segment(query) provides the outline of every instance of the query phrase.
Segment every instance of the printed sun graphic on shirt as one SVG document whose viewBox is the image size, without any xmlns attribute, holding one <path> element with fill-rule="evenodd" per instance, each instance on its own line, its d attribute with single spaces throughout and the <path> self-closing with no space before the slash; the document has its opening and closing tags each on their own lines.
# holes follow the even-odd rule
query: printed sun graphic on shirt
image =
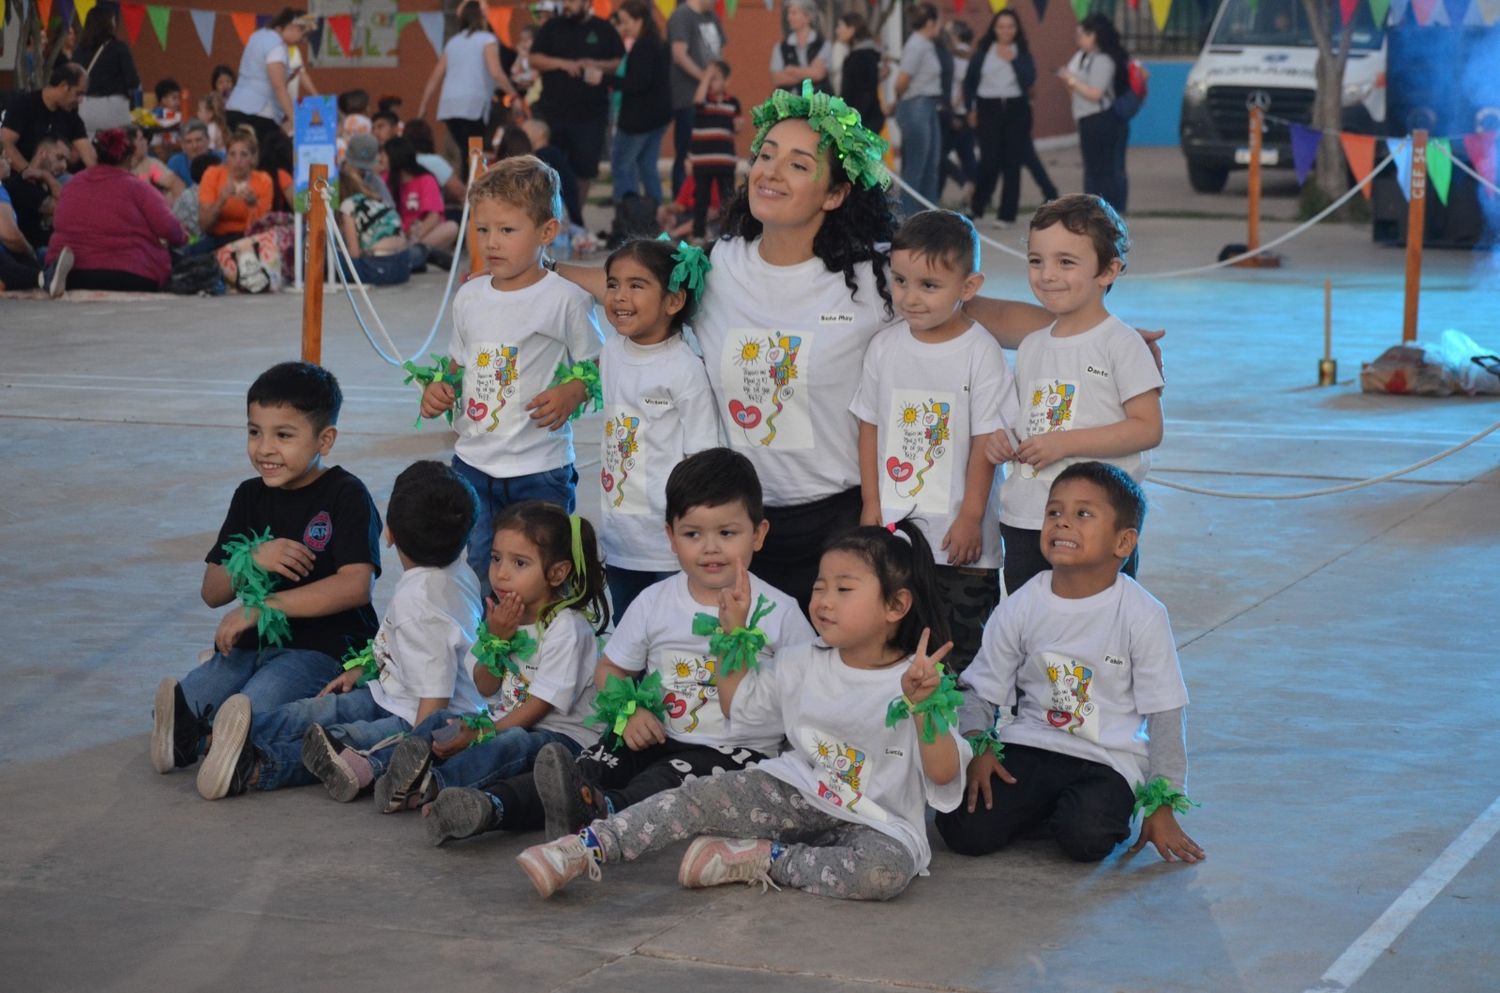
<svg viewBox="0 0 1500 993">
<path fill-rule="evenodd" d="M 603 490 L 613 507 L 619 508 L 626 499 L 627 485 L 631 472 L 635 469 L 640 446 L 637 438 L 642 418 L 628 413 L 621 413 L 606 420 L 604 425 L 603 464 L 601 468 L 601 483 Z"/>
<path fill-rule="evenodd" d="M 1090 694 L 1094 673 L 1090 667 L 1068 656 L 1053 652 L 1043 652 L 1040 661 L 1052 690 L 1047 713 L 1047 721 L 1052 727 L 1096 743 L 1099 741 L 1099 721 L 1095 718 L 1097 707 Z"/>
<path fill-rule="evenodd" d="M 730 433 L 737 443 L 792 449 L 812 447 L 811 418 L 806 379 L 808 358 L 813 336 L 808 332 L 786 333 L 776 331 L 740 329 L 732 332 L 720 365 L 730 422 L 741 431 L 738 435 Z"/>
<path fill-rule="evenodd" d="M 666 690 L 663 700 L 670 725 L 677 733 L 690 734 L 700 731 L 703 722 L 719 713 L 716 660 L 705 656 L 683 656 L 668 660 L 663 673 Z M 713 709 L 704 712 L 711 703 Z"/>
<path fill-rule="evenodd" d="M 499 690 L 489 705 L 492 716 L 498 718 L 510 713 L 529 699 L 530 673 L 524 670 L 520 673 L 506 672 Z"/>
<path fill-rule="evenodd" d="M 519 375 L 516 346 L 481 346 L 466 373 L 463 397 L 465 405 L 464 413 L 472 422 L 483 422 L 488 416 L 489 422 L 485 429 L 486 434 L 497 429 L 501 410 L 515 397 Z"/>
<path fill-rule="evenodd" d="M 882 504 L 888 507 L 906 509 L 916 508 L 944 514 L 948 512 L 953 470 L 951 441 L 954 397 L 952 393 L 893 389 L 886 424 L 883 431 Z"/>
<path fill-rule="evenodd" d="M 1029 436 L 1053 431 L 1068 430 L 1072 425 L 1077 389 L 1077 383 L 1058 380 L 1040 380 L 1033 383 L 1027 415 Z"/>
</svg>

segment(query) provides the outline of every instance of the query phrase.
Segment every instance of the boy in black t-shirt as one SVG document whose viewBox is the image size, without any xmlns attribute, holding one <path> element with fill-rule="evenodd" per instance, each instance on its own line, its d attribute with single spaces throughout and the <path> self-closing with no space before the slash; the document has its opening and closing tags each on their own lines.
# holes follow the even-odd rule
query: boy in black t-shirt
<svg viewBox="0 0 1500 993">
<path fill-rule="evenodd" d="M 180 681 L 166 676 L 157 688 L 150 750 L 153 766 L 162 774 L 194 763 L 200 755 L 213 711 L 234 693 L 245 693 L 259 711 L 315 695 L 342 671 L 339 660 L 349 647 L 362 648 L 378 629 L 370 597 L 379 566 L 380 516 L 365 486 L 348 471 L 322 463 L 335 442 L 342 394 L 332 373 L 310 363 L 286 362 L 263 373 L 247 391 L 248 455 L 259 476 L 239 484 L 207 562 L 200 595 L 215 609 L 240 599 L 221 619 L 214 637 L 214 654 Z"/>
</svg>

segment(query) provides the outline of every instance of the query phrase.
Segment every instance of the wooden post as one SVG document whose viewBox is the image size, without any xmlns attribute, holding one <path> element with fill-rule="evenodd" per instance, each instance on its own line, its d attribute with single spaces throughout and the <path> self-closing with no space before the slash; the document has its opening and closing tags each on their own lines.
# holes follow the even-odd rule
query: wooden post
<svg viewBox="0 0 1500 993">
<path fill-rule="evenodd" d="M 1246 252 L 1255 252 L 1260 246 L 1260 211 L 1262 188 L 1262 165 L 1264 122 L 1264 110 L 1251 104 L 1248 108 L 1248 149 L 1249 153 L 1248 170 L 1248 224 Z M 1256 268 L 1270 268 L 1279 267 L 1281 263 L 1280 257 L 1268 252 L 1248 257 L 1233 264 L 1237 267 Z"/>
<path fill-rule="evenodd" d="M 1427 184 L 1427 153 L 1428 131 L 1419 128 L 1412 133 L 1411 167 L 1408 220 L 1406 240 L 1405 296 L 1402 341 L 1408 343 L 1417 341 L 1417 324 L 1423 245 L 1425 230 L 1425 196 Z"/>
<path fill-rule="evenodd" d="M 1318 382 L 1320 386 L 1331 386 L 1336 384 L 1337 378 L 1337 365 L 1332 356 L 1331 339 L 1332 334 L 1331 311 L 1331 278 L 1325 278 L 1324 285 L 1324 346 L 1323 357 L 1319 363 Z"/>
<path fill-rule="evenodd" d="M 479 137 L 470 137 L 468 151 L 469 161 L 469 174 L 472 180 L 485 171 L 486 165 L 483 139 Z M 467 234 L 467 239 L 471 263 L 471 272 L 476 274 L 486 269 L 485 261 L 477 241 L 477 234 L 475 230 L 475 220 L 471 209 Z"/>
<path fill-rule="evenodd" d="M 328 170 L 325 164 L 315 164 L 311 166 L 309 181 L 308 214 L 301 355 L 303 362 L 321 363 L 321 351 L 326 235 L 326 216 L 325 197 L 327 193 Z"/>
</svg>

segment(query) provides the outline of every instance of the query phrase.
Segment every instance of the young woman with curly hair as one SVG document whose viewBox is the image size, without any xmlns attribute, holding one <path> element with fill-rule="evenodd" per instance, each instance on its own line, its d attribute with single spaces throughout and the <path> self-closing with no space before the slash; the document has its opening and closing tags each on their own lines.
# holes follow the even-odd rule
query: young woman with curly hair
<svg viewBox="0 0 1500 993">
<path fill-rule="evenodd" d="M 714 247 L 694 327 L 729 444 L 751 459 L 760 477 L 771 529 L 750 567 L 760 579 L 796 597 L 806 611 L 824 540 L 839 530 L 858 525 L 861 507 L 857 420 L 849 411 L 869 342 L 880 330 L 900 322 L 891 305 L 886 251 L 896 225 L 877 149 L 874 169 L 831 131 L 854 135 L 855 144 L 868 151 L 877 139 L 862 128 L 839 129 L 834 115 L 809 116 L 808 88 L 796 110 L 779 95 L 755 113 L 764 130 L 754 148 L 748 183 L 727 207 L 722 238 Z M 977 298 L 968 306 L 972 316 L 1010 347 L 1049 321 L 1046 312 L 1029 304 Z M 558 271 L 600 297 L 604 289 L 601 270 L 559 264 Z M 854 179 L 845 161 L 861 162 Z M 774 103 L 781 112 L 765 116 Z"/>
</svg>

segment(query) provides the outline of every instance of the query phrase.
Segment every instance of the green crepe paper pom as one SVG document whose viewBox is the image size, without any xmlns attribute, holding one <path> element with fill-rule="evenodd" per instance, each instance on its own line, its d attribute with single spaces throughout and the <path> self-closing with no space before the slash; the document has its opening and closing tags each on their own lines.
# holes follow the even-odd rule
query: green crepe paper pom
<svg viewBox="0 0 1500 993">
<path fill-rule="evenodd" d="M 706 274 L 713 269 L 707 253 L 700 248 L 680 239 L 672 257 L 676 263 L 670 274 L 667 287 L 668 291 L 674 293 L 686 286 L 688 294 L 694 299 L 700 298 L 704 289 Z M 657 240 L 670 242 L 670 236 L 663 232 Z"/>
<path fill-rule="evenodd" d="M 497 734 L 495 723 L 487 710 L 461 716 L 461 721 L 466 727 L 480 732 L 473 740 L 468 747 L 474 747 L 493 739 Z"/>
<path fill-rule="evenodd" d="M 928 744 L 935 743 L 939 734 L 944 734 L 958 722 L 958 711 L 964 700 L 963 694 L 956 689 L 957 679 L 947 673 L 940 662 L 936 667 L 941 676 L 939 687 L 927 698 L 914 706 L 909 706 L 904 696 L 893 700 L 888 706 L 885 723 L 887 727 L 893 727 L 902 720 L 917 714 L 923 714 L 927 718 L 920 732 L 921 742 Z"/>
<path fill-rule="evenodd" d="M 455 400 L 462 392 L 463 366 L 458 366 L 450 371 L 454 364 L 449 357 L 433 353 L 429 357 L 434 361 L 428 366 L 418 366 L 410 359 L 400 366 L 409 373 L 403 380 L 403 386 L 415 382 L 425 388 L 435 382 L 446 383 L 454 388 Z M 454 420 L 454 411 L 451 406 L 445 413 L 447 423 L 451 426 Z M 415 429 L 420 429 L 423 421 L 420 412 L 415 424 Z"/>
<path fill-rule="evenodd" d="M 569 415 L 568 420 L 572 421 L 581 417 L 590 401 L 595 412 L 603 409 L 602 385 L 598 366 L 595 361 L 586 360 L 569 365 L 567 362 L 560 363 L 555 371 L 551 387 L 556 387 L 574 381 L 583 382 L 586 388 L 586 400 Z"/>
<path fill-rule="evenodd" d="M 607 676 L 605 688 L 596 695 L 594 713 L 587 719 L 589 723 L 603 726 L 617 738 L 621 735 L 630 717 L 640 708 L 644 708 L 665 722 L 666 717 L 661 672 L 652 672 L 638 683 L 613 675 Z"/>
<path fill-rule="evenodd" d="M 757 155 L 768 132 L 777 123 L 790 118 L 805 119 L 810 127 L 820 134 L 819 152 L 834 146 L 845 173 L 854 184 L 867 188 L 888 188 L 892 181 L 882 159 L 889 144 L 863 125 L 859 114 L 840 97 L 814 90 L 810 80 L 804 80 L 800 94 L 778 89 L 752 112 L 752 123 L 758 130 L 751 146 L 752 156 Z"/>
<path fill-rule="evenodd" d="M 1138 784 L 1135 790 L 1135 801 L 1131 815 L 1141 813 L 1147 818 L 1162 806 L 1167 806 L 1176 813 L 1185 814 L 1191 807 L 1200 807 L 1201 805 L 1189 799 L 1185 793 L 1176 790 L 1165 777 L 1158 776 L 1147 783 Z"/>
<path fill-rule="evenodd" d="M 363 670 L 355 685 L 361 687 L 373 679 L 378 678 L 380 671 L 380 665 L 374 657 L 373 647 L 375 641 L 371 638 L 362 649 L 355 649 L 351 647 L 342 658 L 342 667 L 346 672 L 357 668 Z"/>
<path fill-rule="evenodd" d="M 1004 746 L 995 733 L 991 730 L 965 736 L 966 740 L 970 743 L 974 758 L 977 758 L 986 751 L 992 752 L 998 762 L 1004 763 Z"/>
<path fill-rule="evenodd" d="M 485 623 L 481 621 L 477 630 L 477 638 L 472 650 L 477 661 L 497 679 L 503 679 L 507 672 L 518 676 L 521 670 L 517 662 L 525 662 L 533 657 L 538 647 L 537 640 L 523 629 L 518 629 L 510 639 L 501 639 L 491 633 Z"/>
<path fill-rule="evenodd" d="M 262 645 L 268 642 L 278 648 L 290 641 L 291 631 L 289 620 L 284 612 L 266 605 L 266 600 L 275 590 L 279 579 L 254 561 L 256 548 L 273 539 L 269 526 L 263 532 L 235 536 L 220 547 L 226 556 L 223 566 L 231 582 L 232 588 L 243 605 L 247 618 L 252 610 L 258 610 L 257 635 Z"/>
<path fill-rule="evenodd" d="M 692 634 L 701 637 L 708 637 L 710 654 L 719 661 L 718 676 L 726 676 L 738 671 L 758 669 L 758 655 L 768 644 L 768 638 L 759 623 L 775 609 L 775 604 L 763 595 L 758 595 L 756 606 L 745 626 L 726 633 L 720 626 L 718 618 L 706 612 L 695 614 L 692 624 Z"/>
</svg>

